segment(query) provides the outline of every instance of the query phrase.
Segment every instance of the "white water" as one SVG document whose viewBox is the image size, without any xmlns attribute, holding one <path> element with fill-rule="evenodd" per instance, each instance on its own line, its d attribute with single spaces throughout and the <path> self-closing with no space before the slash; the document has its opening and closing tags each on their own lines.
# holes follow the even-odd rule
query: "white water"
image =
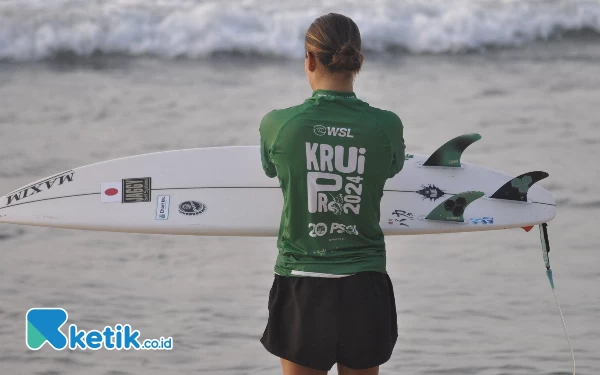
<svg viewBox="0 0 600 375">
<path fill-rule="evenodd" d="M 566 32 L 586 30 L 600 33 L 600 0 L 555 0 L 551 1 L 515 0 L 484 1 L 478 0 L 372 0 L 367 2 L 360 0 L 321 1 L 293 0 L 270 1 L 248 0 L 217 1 L 211 0 L 162 0 L 158 1 L 134 0 L 5 0 L 0 3 L 0 60 L 30 61 L 44 59 L 65 51 L 82 57 L 98 53 L 132 55 L 151 55 L 169 59 L 177 57 L 199 58 L 220 52 L 235 52 L 284 57 L 297 57 L 303 54 L 303 38 L 307 27 L 317 16 L 333 11 L 353 17 L 362 31 L 364 49 L 378 52 L 401 49 L 414 53 L 453 53 L 493 46 L 519 46 L 532 41 L 558 37 Z"/>
</svg>

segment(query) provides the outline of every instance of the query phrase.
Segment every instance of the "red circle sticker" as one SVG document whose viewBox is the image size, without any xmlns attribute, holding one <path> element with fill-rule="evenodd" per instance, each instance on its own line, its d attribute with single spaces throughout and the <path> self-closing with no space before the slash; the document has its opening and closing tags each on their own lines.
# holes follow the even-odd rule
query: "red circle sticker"
<svg viewBox="0 0 600 375">
<path fill-rule="evenodd" d="M 113 196 L 117 194 L 118 194 L 118 189 L 114 188 L 110 188 L 105 191 L 105 195 L 109 196 Z"/>
</svg>

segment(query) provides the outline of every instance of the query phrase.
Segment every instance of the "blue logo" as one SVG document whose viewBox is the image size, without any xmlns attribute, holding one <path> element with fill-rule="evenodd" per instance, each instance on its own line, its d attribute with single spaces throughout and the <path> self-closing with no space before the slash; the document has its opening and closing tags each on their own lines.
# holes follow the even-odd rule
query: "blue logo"
<svg viewBox="0 0 600 375">
<path fill-rule="evenodd" d="M 484 217 L 480 218 L 471 218 L 470 221 L 471 224 L 493 224 L 494 222 L 494 221 L 493 217 Z"/>
<path fill-rule="evenodd" d="M 108 350 L 127 350 L 131 349 L 138 350 L 171 350 L 173 346 L 173 337 L 141 340 L 139 330 L 135 330 L 128 324 L 117 324 L 113 327 L 107 326 L 100 330 L 79 330 L 75 324 L 69 325 L 66 336 L 61 329 L 68 319 L 66 310 L 59 308 L 31 308 L 26 315 L 26 346 L 32 350 L 38 350 L 47 343 L 55 350 L 62 350 L 68 347 L 72 350 L 79 349 L 83 350 L 87 349 L 96 350 L 104 348 Z"/>
<path fill-rule="evenodd" d="M 62 350 L 68 345 L 67 338 L 59 329 L 66 323 L 68 316 L 66 310 L 59 308 L 31 308 L 26 315 L 26 343 L 28 348 L 32 350 L 39 350 L 47 341 L 55 350 Z"/>
</svg>

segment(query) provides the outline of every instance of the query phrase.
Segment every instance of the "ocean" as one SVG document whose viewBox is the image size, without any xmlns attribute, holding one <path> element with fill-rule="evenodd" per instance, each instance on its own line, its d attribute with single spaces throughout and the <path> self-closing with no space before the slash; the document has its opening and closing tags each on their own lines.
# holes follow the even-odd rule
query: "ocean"
<svg viewBox="0 0 600 375">
<path fill-rule="evenodd" d="M 258 123 L 269 110 L 297 105 L 311 94 L 303 69 L 303 34 L 315 17 L 333 10 L 353 17 L 362 31 L 365 64 L 354 85 L 358 97 L 377 107 L 393 110 L 403 119 L 408 152 L 429 153 L 451 138 L 464 133 L 479 132 L 484 138 L 466 150 L 463 160 L 515 175 L 534 170 L 545 170 L 551 176 L 539 183 L 555 195 L 558 214 L 549 226 L 556 289 L 575 350 L 579 375 L 600 374 L 600 238 L 597 229 L 600 207 L 600 2 L 579 0 L 517 1 L 434 0 L 308 1 L 95 0 L 1 0 L 0 5 L 0 194 L 59 171 L 115 158 L 150 152 L 198 147 L 259 144 Z M 8 374 L 268 374 L 280 374 L 279 361 L 258 342 L 266 324 L 268 295 L 277 251 L 275 239 L 146 235 L 77 231 L 0 224 L 0 372 Z M 388 270 L 396 292 L 399 336 L 392 359 L 381 367 L 381 374 L 458 375 L 571 375 L 571 357 L 545 271 L 537 232 L 504 231 L 387 238 Z M 145 338 L 173 337 L 172 351 L 54 350 L 48 346 L 33 352 L 25 344 L 25 313 L 32 307 L 61 307 L 69 311 L 69 322 L 87 330 L 128 323 Z"/>
</svg>

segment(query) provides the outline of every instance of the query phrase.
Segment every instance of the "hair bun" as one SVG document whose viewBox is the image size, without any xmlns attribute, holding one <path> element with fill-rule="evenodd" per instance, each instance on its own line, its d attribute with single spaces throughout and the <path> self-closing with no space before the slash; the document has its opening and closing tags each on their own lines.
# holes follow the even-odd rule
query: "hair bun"
<svg viewBox="0 0 600 375">
<path fill-rule="evenodd" d="M 349 43 L 346 43 L 340 47 L 332 57 L 331 64 L 330 62 L 329 66 L 337 70 L 354 71 L 359 70 L 361 66 L 360 51 L 356 47 Z"/>
<path fill-rule="evenodd" d="M 336 54 L 344 55 L 345 56 L 349 56 L 351 55 L 356 54 L 357 51 L 355 47 L 354 47 L 350 44 L 345 44 L 338 50 Z"/>
</svg>

